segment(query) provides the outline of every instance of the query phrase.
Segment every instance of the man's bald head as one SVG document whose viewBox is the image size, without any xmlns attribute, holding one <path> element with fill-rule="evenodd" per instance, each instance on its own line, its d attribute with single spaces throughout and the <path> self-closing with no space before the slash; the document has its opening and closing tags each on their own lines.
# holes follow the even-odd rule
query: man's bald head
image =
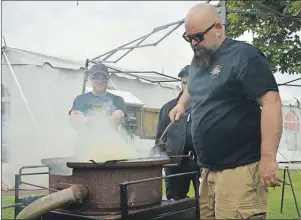
<svg viewBox="0 0 301 220">
<path fill-rule="evenodd" d="M 202 32 L 206 31 L 210 26 L 214 25 L 208 32 L 204 34 L 204 40 L 198 44 L 206 47 L 213 48 L 217 47 L 221 44 L 225 37 L 223 32 L 223 28 L 219 14 L 219 13 L 215 6 L 208 3 L 198 3 L 190 9 L 186 17 L 185 22 L 185 26 L 186 34 L 189 36 Z M 199 43 L 193 40 L 192 40 L 192 46 Z"/>
</svg>

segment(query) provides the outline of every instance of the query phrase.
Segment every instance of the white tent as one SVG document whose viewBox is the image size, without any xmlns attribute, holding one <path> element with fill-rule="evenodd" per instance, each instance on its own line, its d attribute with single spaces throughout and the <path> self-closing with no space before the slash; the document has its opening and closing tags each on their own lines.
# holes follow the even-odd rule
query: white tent
<svg viewBox="0 0 301 220">
<path fill-rule="evenodd" d="M 15 48 L 5 47 L 2 59 L 2 86 L 3 90 L 2 105 L 5 101 L 5 111 L 2 112 L 2 145 L 6 150 L 8 158 L 2 165 L 2 172 L 3 183 L 9 187 L 13 187 L 14 183 L 14 174 L 16 174 L 21 166 L 34 165 L 41 164 L 41 158 L 48 157 L 69 156 L 73 154 L 74 145 L 72 141 L 75 134 L 69 123 L 69 119 L 68 112 L 72 105 L 74 98 L 81 93 L 84 75 L 84 62 L 55 57 Z M 123 97 L 128 103 L 151 108 L 159 109 L 168 101 L 176 97 L 178 92 L 173 86 L 165 84 L 151 83 L 143 81 L 136 77 L 120 73 L 113 73 L 111 77 L 112 89 L 115 88 L 111 92 Z M 24 181 L 43 185 L 47 187 L 47 178 L 39 176 L 25 177 Z M 139 147 L 152 147 L 155 141 L 149 140 L 138 140 L 134 143 L 139 143 Z M 25 99 L 21 96 L 24 95 Z"/>
<path fill-rule="evenodd" d="M 283 132 L 277 156 L 277 162 L 285 162 L 287 163 L 291 162 L 301 162 L 301 104 L 301 98 L 293 95 L 293 94 L 286 91 L 284 87 L 280 87 L 280 92 L 282 103 L 283 127 Z"/>
</svg>

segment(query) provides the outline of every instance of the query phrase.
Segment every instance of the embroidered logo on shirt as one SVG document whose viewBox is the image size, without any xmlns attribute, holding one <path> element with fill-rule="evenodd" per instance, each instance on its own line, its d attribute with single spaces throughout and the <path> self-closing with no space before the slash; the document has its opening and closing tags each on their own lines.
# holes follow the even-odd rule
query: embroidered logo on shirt
<svg viewBox="0 0 301 220">
<path fill-rule="evenodd" d="M 210 72 L 210 73 L 213 79 L 214 78 L 218 78 L 220 74 L 221 70 L 222 67 L 219 65 L 215 65 Z"/>
</svg>

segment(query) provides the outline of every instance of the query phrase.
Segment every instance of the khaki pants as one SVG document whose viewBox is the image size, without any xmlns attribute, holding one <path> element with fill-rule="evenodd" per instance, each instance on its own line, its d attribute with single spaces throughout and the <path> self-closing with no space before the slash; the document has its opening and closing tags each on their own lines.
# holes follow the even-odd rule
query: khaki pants
<svg viewBox="0 0 301 220">
<path fill-rule="evenodd" d="M 267 193 L 262 187 L 259 176 L 259 161 L 248 165 L 239 167 L 232 169 L 228 169 L 221 171 L 210 171 L 206 169 L 202 169 L 202 177 L 200 185 L 200 215 L 201 219 L 265 219 L 267 210 Z"/>
</svg>

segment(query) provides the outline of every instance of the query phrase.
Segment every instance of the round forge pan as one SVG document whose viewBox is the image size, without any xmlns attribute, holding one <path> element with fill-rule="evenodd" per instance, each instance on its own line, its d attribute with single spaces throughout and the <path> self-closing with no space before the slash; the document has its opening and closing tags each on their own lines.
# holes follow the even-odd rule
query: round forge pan
<svg viewBox="0 0 301 220">
<path fill-rule="evenodd" d="M 111 168 L 109 169 L 116 168 L 137 168 L 158 167 L 163 167 L 163 165 L 171 163 L 171 160 L 168 158 L 155 158 L 151 159 L 141 159 L 133 160 L 119 161 L 112 163 L 101 162 L 97 163 L 89 162 L 67 162 L 67 166 L 70 168 L 79 168 L 84 169 L 82 168 L 93 169 L 100 169 Z"/>
</svg>

